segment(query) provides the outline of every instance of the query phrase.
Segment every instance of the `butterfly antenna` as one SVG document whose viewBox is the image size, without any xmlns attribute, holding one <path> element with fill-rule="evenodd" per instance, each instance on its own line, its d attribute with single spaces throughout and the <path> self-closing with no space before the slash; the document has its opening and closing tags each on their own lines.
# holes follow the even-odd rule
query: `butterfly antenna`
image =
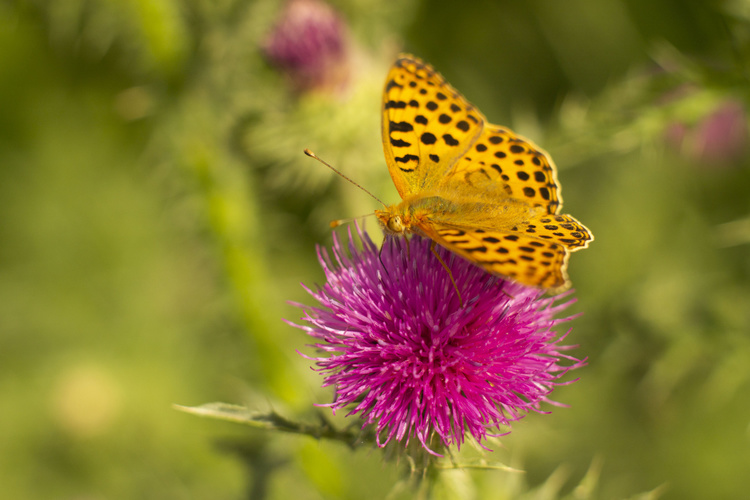
<svg viewBox="0 0 750 500">
<path fill-rule="evenodd" d="M 366 193 L 385 207 L 387 207 L 387 205 L 374 195 L 359 184 L 348 177 L 335 168 L 330 165 L 326 162 L 318 157 L 309 149 L 305 149 L 304 152 L 306 155 L 317 160 L 326 166 L 340 176 Z M 333 225 L 333 221 L 331 224 Z"/>
<path fill-rule="evenodd" d="M 376 215 L 373 213 L 369 213 L 371 214 L 367 214 L 360 216 L 341 219 L 330 221 L 330 226 L 331 228 L 335 228 L 347 223 L 353 222 L 359 219 L 362 219 L 369 216 Z"/>
</svg>

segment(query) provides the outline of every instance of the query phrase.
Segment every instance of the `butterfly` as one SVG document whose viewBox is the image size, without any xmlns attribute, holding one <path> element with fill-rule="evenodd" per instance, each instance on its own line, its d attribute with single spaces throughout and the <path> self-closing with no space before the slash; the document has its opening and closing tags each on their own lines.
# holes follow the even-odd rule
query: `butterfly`
<svg viewBox="0 0 750 500">
<path fill-rule="evenodd" d="M 484 116 L 429 65 L 412 55 L 400 55 L 387 74 L 382 103 L 382 141 L 389 171 L 402 202 L 374 212 L 387 235 L 417 234 L 428 237 L 438 244 L 493 274 L 503 276 L 525 285 L 560 291 L 570 286 L 566 269 L 570 253 L 587 247 L 593 239 L 592 233 L 572 216 L 560 213 L 562 201 L 555 165 L 549 155 L 530 141 L 501 126 L 488 123 Z"/>
</svg>

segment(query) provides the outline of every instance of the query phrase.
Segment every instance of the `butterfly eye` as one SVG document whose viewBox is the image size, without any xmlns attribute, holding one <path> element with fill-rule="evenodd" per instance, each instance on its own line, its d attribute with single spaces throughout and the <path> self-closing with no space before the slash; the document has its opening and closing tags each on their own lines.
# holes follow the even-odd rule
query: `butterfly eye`
<svg viewBox="0 0 750 500">
<path fill-rule="evenodd" d="M 404 228 L 402 221 L 400 216 L 397 215 L 392 217 L 388 220 L 387 225 L 388 229 L 394 232 L 399 233 L 403 232 Z"/>
</svg>

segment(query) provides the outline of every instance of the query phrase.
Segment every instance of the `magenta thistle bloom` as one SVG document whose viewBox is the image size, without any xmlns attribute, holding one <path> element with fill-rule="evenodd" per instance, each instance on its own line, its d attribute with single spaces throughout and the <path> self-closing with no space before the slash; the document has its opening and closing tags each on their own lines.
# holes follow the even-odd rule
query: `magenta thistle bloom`
<svg viewBox="0 0 750 500">
<path fill-rule="evenodd" d="M 572 318 L 554 319 L 554 315 L 567 307 L 574 299 L 554 306 L 555 298 L 545 298 L 542 291 L 493 276 L 440 247 L 440 256 L 449 266 L 465 303 L 462 307 L 447 273 L 430 250 L 431 240 L 414 236 L 409 243 L 400 238 L 388 238 L 380 254 L 368 236 L 360 231 L 364 249 L 357 249 L 349 238 L 348 253 L 334 233 L 333 255 L 319 248 L 319 257 L 328 282 L 316 291 L 308 290 L 321 306 L 306 309 L 305 326 L 296 325 L 316 339 L 321 356 L 312 358 L 325 377 L 324 386 L 335 386 L 335 401 L 329 405 L 334 411 L 346 408 L 376 428 L 379 447 L 394 439 L 400 441 L 416 437 L 425 448 L 436 434 L 446 446 L 456 443 L 460 447 L 468 433 L 480 443 L 496 429 L 522 417 L 530 410 L 541 412 L 540 406 L 566 372 L 585 363 L 561 353 L 569 347 L 558 345 L 563 337 L 551 330 L 558 324 Z M 573 361 L 569 367 L 560 366 L 561 357 Z"/>
</svg>

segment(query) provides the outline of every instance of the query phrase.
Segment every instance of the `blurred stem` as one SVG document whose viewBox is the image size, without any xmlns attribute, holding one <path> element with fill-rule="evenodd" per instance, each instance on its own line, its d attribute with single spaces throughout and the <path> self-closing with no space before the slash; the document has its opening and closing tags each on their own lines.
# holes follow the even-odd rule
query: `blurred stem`
<svg viewBox="0 0 750 500">
<path fill-rule="evenodd" d="M 229 158 L 212 156 L 210 149 L 191 155 L 191 165 L 202 189 L 211 228 L 217 244 L 223 256 L 227 279 L 237 299 L 242 320 L 256 347 L 254 359 L 258 360 L 261 374 L 269 387 L 274 393 L 285 398 L 293 397 L 296 392 L 294 385 L 287 375 L 290 371 L 282 368 L 288 360 L 270 333 L 281 325 L 271 325 L 268 320 L 269 309 L 274 310 L 273 287 L 269 287 L 270 278 L 266 272 L 266 259 L 261 249 L 265 247 L 262 240 L 262 227 L 258 220 L 260 208 L 251 176 L 245 174 L 241 165 Z M 217 147 L 212 151 L 222 151 Z"/>
<path fill-rule="evenodd" d="M 200 68 L 180 95 L 172 127 L 162 127 L 177 137 L 176 149 L 189 173 L 197 182 L 209 229 L 223 262 L 224 278 L 235 299 L 238 315 L 252 344 L 248 364 L 253 370 L 250 376 L 258 378 L 269 393 L 287 402 L 300 398 L 299 385 L 287 351 L 281 349 L 280 336 L 274 332 L 282 329 L 280 300 L 267 257 L 268 239 L 262 220 L 262 208 L 251 161 L 238 156 L 231 146 L 231 131 L 238 118 L 248 110 L 244 97 L 256 82 L 239 77 L 251 62 L 236 41 L 239 30 L 245 27 L 246 14 L 239 11 L 242 2 L 231 2 L 218 7 L 202 18 L 206 20 L 194 67 Z"/>
</svg>

